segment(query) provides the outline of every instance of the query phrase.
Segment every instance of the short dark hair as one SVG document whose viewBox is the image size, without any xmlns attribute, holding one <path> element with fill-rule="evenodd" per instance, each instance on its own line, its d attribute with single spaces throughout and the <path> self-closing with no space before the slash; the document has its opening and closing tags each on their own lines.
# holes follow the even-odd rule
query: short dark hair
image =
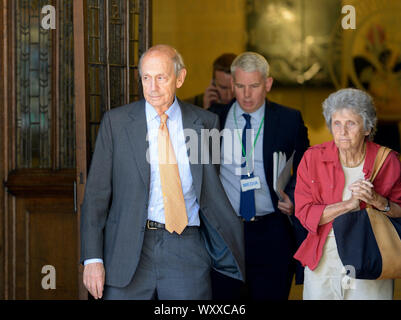
<svg viewBox="0 0 401 320">
<path fill-rule="evenodd" d="M 215 71 L 220 71 L 230 74 L 230 68 L 232 63 L 236 57 L 236 55 L 232 53 L 224 53 L 215 59 L 213 63 L 213 79 L 215 76 Z"/>
</svg>

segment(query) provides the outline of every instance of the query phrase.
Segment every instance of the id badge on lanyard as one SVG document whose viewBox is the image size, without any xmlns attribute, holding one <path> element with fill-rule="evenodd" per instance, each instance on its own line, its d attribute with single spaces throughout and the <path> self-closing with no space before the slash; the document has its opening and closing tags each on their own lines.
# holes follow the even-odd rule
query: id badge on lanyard
<svg viewBox="0 0 401 320">
<path fill-rule="evenodd" d="M 245 191 L 260 189 L 261 187 L 260 178 L 257 176 L 255 176 L 251 178 L 245 178 L 240 180 L 242 193 L 243 192 L 247 192 Z"/>
</svg>

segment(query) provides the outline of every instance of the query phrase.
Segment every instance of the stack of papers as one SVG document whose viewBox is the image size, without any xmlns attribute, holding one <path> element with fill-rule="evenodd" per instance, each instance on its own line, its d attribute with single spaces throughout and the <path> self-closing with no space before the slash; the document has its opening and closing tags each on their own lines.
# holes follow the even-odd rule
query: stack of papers
<svg viewBox="0 0 401 320">
<path fill-rule="evenodd" d="M 293 153 L 288 161 L 286 159 L 286 153 L 279 151 L 281 152 L 273 152 L 273 187 L 280 201 L 283 201 L 279 191 L 284 191 L 285 188 L 291 176 L 291 173 L 295 151 Z"/>
</svg>

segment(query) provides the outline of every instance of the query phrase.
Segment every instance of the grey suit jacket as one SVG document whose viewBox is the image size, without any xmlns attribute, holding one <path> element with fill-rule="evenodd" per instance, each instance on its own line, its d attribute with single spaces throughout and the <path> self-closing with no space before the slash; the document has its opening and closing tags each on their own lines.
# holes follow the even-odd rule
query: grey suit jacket
<svg viewBox="0 0 401 320">
<path fill-rule="evenodd" d="M 86 186 L 81 218 L 81 261 L 92 258 L 103 258 L 106 274 L 106 284 L 119 287 L 128 285 L 137 267 L 143 242 L 148 208 L 150 180 L 150 165 L 146 159 L 146 154 L 148 149 L 145 101 L 143 100 L 125 106 L 113 109 L 105 113 L 100 126 Z M 207 250 L 211 256 L 213 269 L 236 279 L 244 280 L 244 247 L 242 222 L 238 219 L 226 195 L 219 179 L 217 166 L 210 163 L 203 165 L 199 158 L 197 163 L 191 163 L 190 167 L 197 199 L 200 206 L 201 231 Z M 218 128 L 218 116 L 193 105 L 179 101 L 184 129 L 194 129 L 197 133 L 199 156 L 201 155 L 201 148 L 210 153 L 211 145 L 201 144 L 201 129 Z"/>
</svg>

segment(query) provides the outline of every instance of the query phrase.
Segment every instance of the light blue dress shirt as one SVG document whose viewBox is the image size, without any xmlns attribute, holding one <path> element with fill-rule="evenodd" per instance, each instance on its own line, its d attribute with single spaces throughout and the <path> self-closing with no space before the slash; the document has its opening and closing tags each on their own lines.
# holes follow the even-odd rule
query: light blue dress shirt
<svg viewBox="0 0 401 320">
<path fill-rule="evenodd" d="M 177 161 L 183 192 L 188 219 L 188 226 L 200 226 L 200 221 L 198 212 L 199 210 L 192 178 L 182 122 L 182 113 L 176 98 L 173 104 L 165 113 L 168 115 L 167 124 L 171 141 L 173 146 Z M 150 163 L 150 191 L 148 213 L 148 219 L 165 224 L 163 197 L 161 187 L 158 160 L 158 130 L 160 126 L 160 118 L 156 111 L 151 105 L 146 102 L 146 115 L 148 132 L 149 148 L 148 158 Z"/>
<path fill-rule="evenodd" d="M 234 209 L 239 217 L 241 184 L 240 183 L 241 177 L 241 164 L 243 160 L 241 152 L 241 146 L 242 132 L 246 122 L 242 115 L 244 112 L 236 101 L 230 109 L 228 113 L 222 137 L 221 157 L 220 174 L 220 178 L 226 193 Z M 255 200 L 256 216 L 262 216 L 274 212 L 274 207 L 272 202 L 269 188 L 266 181 L 263 157 L 263 139 L 264 125 L 262 125 L 259 136 L 256 142 L 253 153 L 253 160 L 248 163 L 251 172 L 254 167 L 254 175 L 260 177 L 261 188 L 255 190 Z M 265 112 L 265 104 L 258 109 L 254 113 L 250 113 L 252 130 L 252 146 Z M 237 125 L 234 119 L 234 107 L 236 114 Z M 247 145 L 249 152 L 251 148 Z M 248 159 L 251 160 L 251 158 L 248 154 Z"/>
<path fill-rule="evenodd" d="M 199 213 L 199 205 L 197 201 L 191 173 L 189 160 L 187 152 L 183 127 L 181 110 L 176 98 L 173 103 L 165 113 L 168 115 L 167 124 L 171 141 L 173 146 L 177 161 L 183 192 L 188 219 L 188 226 L 200 226 Z M 152 106 L 146 101 L 146 113 L 147 129 L 148 133 L 147 138 L 149 142 L 149 148 L 146 155 L 147 160 L 150 164 L 150 189 L 148 213 L 148 219 L 154 221 L 165 224 L 163 199 L 161 187 L 158 160 L 158 130 L 160 126 L 160 117 Z M 103 262 L 103 259 L 89 259 L 84 261 L 84 265 L 96 262 Z"/>
</svg>

